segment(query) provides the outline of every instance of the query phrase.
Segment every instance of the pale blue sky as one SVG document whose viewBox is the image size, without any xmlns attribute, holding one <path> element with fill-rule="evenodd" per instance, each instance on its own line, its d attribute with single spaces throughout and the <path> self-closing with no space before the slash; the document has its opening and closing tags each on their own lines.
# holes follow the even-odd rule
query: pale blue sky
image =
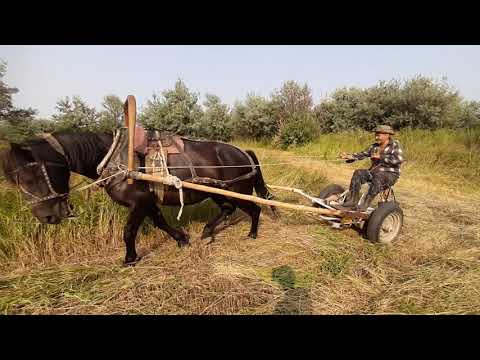
<svg viewBox="0 0 480 360">
<path fill-rule="evenodd" d="M 103 97 L 108 94 L 116 94 L 123 99 L 129 94 L 135 95 L 140 108 L 155 93 L 172 88 L 177 78 L 182 78 L 191 90 L 200 93 L 202 102 L 206 91 L 218 95 L 226 104 L 233 105 L 234 101 L 244 99 L 247 92 L 254 92 L 265 97 L 281 86 L 284 81 L 293 80 L 310 85 L 316 103 L 328 93 L 341 86 L 372 86 L 380 80 L 404 79 L 419 75 L 437 78 L 448 77 L 448 83 L 458 89 L 463 97 L 473 100 L 480 100 L 480 46 L 280 46 L 90 46 L 0 46 L 0 59 L 7 62 L 8 68 L 5 80 L 9 85 L 19 88 L 20 92 L 14 96 L 14 104 L 19 107 L 32 107 L 39 110 L 39 116 L 50 116 L 55 110 L 55 103 L 60 97 L 78 95 L 99 109 Z"/>
</svg>

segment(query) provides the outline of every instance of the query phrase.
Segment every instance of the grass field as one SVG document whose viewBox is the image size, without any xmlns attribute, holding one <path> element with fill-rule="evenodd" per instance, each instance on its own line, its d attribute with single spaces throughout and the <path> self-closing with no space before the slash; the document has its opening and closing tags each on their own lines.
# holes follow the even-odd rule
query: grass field
<svg viewBox="0 0 480 360">
<path fill-rule="evenodd" d="M 401 132 L 398 137 L 404 145 L 408 161 L 401 178 L 395 187 L 397 196 L 405 215 L 403 233 L 392 246 L 378 246 L 363 239 L 353 230 L 336 231 L 308 214 L 280 210 L 281 219 L 275 219 L 267 207 L 262 212 L 258 239 L 248 239 L 249 221 L 242 212 L 238 211 L 210 245 L 199 238 L 204 224 L 217 210 L 207 203 L 187 208 L 179 225 L 175 222 L 176 209 L 165 209 L 168 221 L 189 231 L 192 245 L 186 249 L 179 249 L 174 241 L 148 223 L 143 226 L 137 241 L 139 251 L 144 257 L 136 267 L 124 268 L 121 263 L 125 253 L 121 233 L 127 210 L 114 204 L 101 190 L 75 194 L 73 200 L 78 217 L 59 226 L 38 225 L 15 190 L 0 182 L 0 313 L 63 314 L 93 313 L 116 314 L 380 314 L 391 313 L 414 314 L 461 314 L 480 313 L 480 215 L 477 207 L 480 199 L 480 130 L 458 132 L 443 130 L 432 132 L 415 130 Z M 254 150 L 263 164 L 290 162 L 283 166 L 266 166 L 263 170 L 266 183 L 299 187 L 315 195 L 328 183 L 347 185 L 354 168 L 366 166 L 365 162 L 350 165 L 331 160 L 341 151 L 358 151 L 371 143 L 371 134 L 353 132 L 321 137 L 309 145 L 284 151 L 272 149 L 268 144 L 245 142 L 236 144 Z M 278 200 L 307 204 L 293 194 L 275 193 Z M 316 158 L 294 158 L 310 155 Z"/>
</svg>

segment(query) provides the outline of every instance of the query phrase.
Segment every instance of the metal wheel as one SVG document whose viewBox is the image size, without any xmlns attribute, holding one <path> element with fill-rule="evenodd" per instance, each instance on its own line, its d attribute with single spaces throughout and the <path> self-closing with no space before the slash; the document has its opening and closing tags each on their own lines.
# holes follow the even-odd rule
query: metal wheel
<svg viewBox="0 0 480 360">
<path fill-rule="evenodd" d="M 403 225 L 403 212 L 397 202 L 386 202 L 379 205 L 379 206 L 370 216 L 367 223 L 366 233 L 367 237 L 370 241 L 386 244 L 390 243 L 397 238 Z"/>
<path fill-rule="evenodd" d="M 331 201 L 336 201 L 338 200 L 340 196 L 345 190 L 341 185 L 335 184 L 331 184 L 327 186 L 320 192 L 318 198 L 325 200 L 328 204 Z M 316 203 L 311 204 L 315 207 L 319 207 L 320 206 Z"/>
<path fill-rule="evenodd" d="M 395 212 L 389 214 L 383 221 L 381 225 L 378 241 L 381 243 L 389 243 L 393 241 L 398 235 L 402 226 L 402 217 L 399 212 Z"/>
</svg>

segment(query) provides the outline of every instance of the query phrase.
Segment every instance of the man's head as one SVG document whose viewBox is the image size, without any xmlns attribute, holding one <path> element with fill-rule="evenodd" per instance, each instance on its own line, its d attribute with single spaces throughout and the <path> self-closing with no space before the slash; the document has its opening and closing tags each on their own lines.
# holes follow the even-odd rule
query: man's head
<svg viewBox="0 0 480 360">
<path fill-rule="evenodd" d="M 375 139 L 378 144 L 384 144 L 389 142 L 391 136 L 395 134 L 393 130 L 390 126 L 386 125 L 379 125 L 373 130 L 375 133 Z"/>
</svg>

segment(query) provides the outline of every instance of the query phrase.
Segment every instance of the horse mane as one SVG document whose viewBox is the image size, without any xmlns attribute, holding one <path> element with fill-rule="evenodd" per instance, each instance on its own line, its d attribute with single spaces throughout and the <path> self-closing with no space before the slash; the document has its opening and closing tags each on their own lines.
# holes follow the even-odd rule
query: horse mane
<svg viewBox="0 0 480 360">
<path fill-rule="evenodd" d="M 37 136 L 35 136 L 30 139 L 24 141 L 20 143 L 10 143 L 10 149 L 6 149 L 0 152 L 0 168 L 8 182 L 14 183 L 15 179 L 11 173 L 19 166 L 30 161 L 53 161 L 66 164 L 66 159 L 51 147 L 46 140 Z M 93 156 L 97 156 L 96 152 L 91 150 L 98 149 L 99 143 L 103 143 L 109 149 L 108 139 L 112 139 L 112 135 L 106 132 L 95 133 L 93 132 L 75 132 L 66 130 L 51 133 L 67 145 L 69 141 L 75 141 L 79 146 L 77 151 L 71 150 L 68 155 L 78 162 L 90 153 Z"/>
</svg>

